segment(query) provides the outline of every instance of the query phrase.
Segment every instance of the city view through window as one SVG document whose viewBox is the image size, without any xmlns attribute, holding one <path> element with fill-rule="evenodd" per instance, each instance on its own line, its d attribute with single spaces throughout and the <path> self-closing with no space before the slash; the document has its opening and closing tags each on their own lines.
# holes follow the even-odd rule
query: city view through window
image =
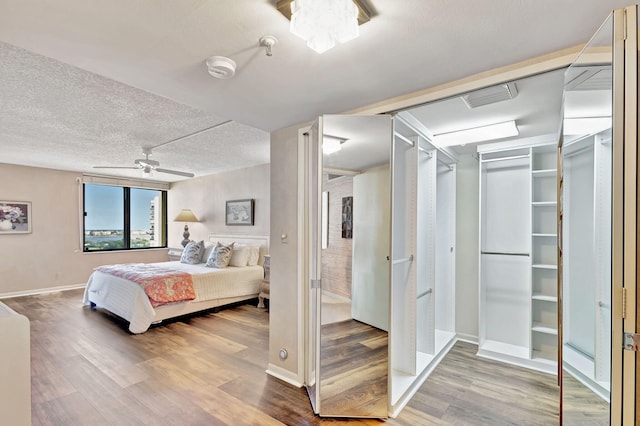
<svg viewBox="0 0 640 426">
<path fill-rule="evenodd" d="M 162 239 L 163 219 L 162 191 L 145 189 L 91 184 L 85 184 L 84 191 L 84 251 L 91 251 L 160 247 L 164 245 Z M 130 223 L 129 230 L 125 229 L 125 211 L 129 212 Z M 126 243 L 127 232 L 130 240 L 128 247 Z"/>
</svg>

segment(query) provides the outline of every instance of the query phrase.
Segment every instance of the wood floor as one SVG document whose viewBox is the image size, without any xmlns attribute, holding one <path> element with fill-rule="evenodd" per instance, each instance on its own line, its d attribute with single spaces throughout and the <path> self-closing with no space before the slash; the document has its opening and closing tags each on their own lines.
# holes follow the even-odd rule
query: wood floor
<svg viewBox="0 0 640 426">
<path fill-rule="evenodd" d="M 81 306 L 82 290 L 2 300 L 8 305 L 31 320 L 32 362 L 32 413 L 34 425 L 254 425 L 382 424 L 377 420 L 322 419 L 313 415 L 305 390 L 296 388 L 265 374 L 268 358 L 268 311 L 246 305 L 153 328 L 141 335 L 127 334 L 126 324 L 100 311 L 93 311 Z M 555 377 L 475 357 L 475 345 L 459 342 L 432 374 L 398 418 L 385 421 L 392 425 L 557 425 L 557 390 Z"/>
<path fill-rule="evenodd" d="M 320 403 L 322 415 L 379 416 L 385 417 L 387 412 L 388 333 L 366 324 L 351 319 L 321 326 L 320 386 Z"/>
</svg>

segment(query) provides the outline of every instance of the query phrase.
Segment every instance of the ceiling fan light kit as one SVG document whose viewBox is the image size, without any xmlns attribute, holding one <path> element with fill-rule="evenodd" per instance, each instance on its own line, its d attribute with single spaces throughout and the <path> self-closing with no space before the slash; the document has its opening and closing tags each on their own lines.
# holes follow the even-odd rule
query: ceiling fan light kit
<svg viewBox="0 0 640 426">
<path fill-rule="evenodd" d="M 186 177 L 195 177 L 193 173 L 160 168 L 160 164 L 158 161 L 149 159 L 149 157 L 152 153 L 152 149 L 148 147 L 143 148 L 144 159 L 135 159 L 133 163 L 137 166 L 93 166 L 93 168 L 108 169 L 125 169 L 142 170 L 144 177 L 150 177 L 151 173 L 155 171 L 155 172 L 171 174 Z"/>
</svg>

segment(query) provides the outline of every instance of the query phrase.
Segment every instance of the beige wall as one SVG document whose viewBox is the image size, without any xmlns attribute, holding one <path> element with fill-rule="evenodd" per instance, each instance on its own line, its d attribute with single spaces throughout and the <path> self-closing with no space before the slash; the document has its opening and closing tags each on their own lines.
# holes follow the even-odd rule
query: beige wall
<svg viewBox="0 0 640 426">
<path fill-rule="evenodd" d="M 293 383 L 302 384 L 302 354 L 298 347 L 302 344 L 301 331 L 304 326 L 303 319 L 299 312 L 301 298 L 302 286 L 298 279 L 299 270 L 298 265 L 298 236 L 300 231 L 298 227 L 298 131 L 297 126 L 271 132 L 271 237 L 270 317 L 269 372 Z M 288 352 L 288 357 L 282 361 L 278 355 L 281 348 Z M 287 237 L 282 239 L 283 234 Z"/>
<path fill-rule="evenodd" d="M 0 200 L 11 201 L 30 201 L 32 205 L 32 233 L 0 235 L 0 296 L 17 295 L 37 292 L 46 289 L 81 285 L 85 283 L 93 268 L 102 264 L 129 262 L 154 262 L 167 260 L 166 249 L 86 254 L 82 252 L 80 240 L 79 193 L 81 186 L 76 181 L 78 173 L 14 165 L 0 164 Z"/>
<path fill-rule="evenodd" d="M 0 164 L 0 200 L 30 201 L 32 205 L 32 233 L 0 235 L 0 297 L 32 293 L 47 290 L 84 285 L 94 267 L 105 264 L 135 262 L 158 262 L 167 260 L 167 249 L 135 250 L 123 252 L 82 253 L 80 238 L 80 203 L 79 192 L 83 188 L 75 182 L 80 173 L 4 164 Z M 202 222 L 190 224 L 191 238 L 205 239 L 208 233 L 268 235 L 270 219 L 269 183 L 270 179 L 269 164 L 182 181 L 173 185 L 168 195 L 169 235 L 169 246 L 180 246 L 183 224 L 171 221 L 181 208 L 191 208 Z M 255 227 L 226 226 L 224 220 L 225 200 L 244 198 L 256 198 Z"/>
<path fill-rule="evenodd" d="M 182 209 L 191 209 L 200 221 L 196 223 L 189 223 L 190 240 L 206 240 L 209 233 L 223 234 L 264 235 L 269 235 L 270 229 L 270 164 L 265 164 L 257 166 L 180 181 L 171 185 L 168 200 L 168 247 L 181 247 L 182 236 L 184 223 L 172 221 Z M 254 226 L 225 226 L 225 206 L 227 200 L 246 199 L 255 199 L 255 207 Z"/>
</svg>

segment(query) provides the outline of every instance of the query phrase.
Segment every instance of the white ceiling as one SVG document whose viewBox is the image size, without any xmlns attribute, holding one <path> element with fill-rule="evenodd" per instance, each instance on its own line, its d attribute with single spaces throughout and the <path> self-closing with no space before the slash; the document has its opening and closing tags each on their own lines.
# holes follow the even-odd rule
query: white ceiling
<svg viewBox="0 0 640 426">
<path fill-rule="evenodd" d="M 460 1 L 424 0 L 365 0 L 373 15 L 371 21 L 361 26 L 359 38 L 319 55 L 305 46 L 304 42 L 288 32 L 288 21 L 275 8 L 276 0 L 151 0 L 94 2 L 78 0 L 0 0 L 0 162 L 89 172 L 92 165 L 132 165 L 144 146 L 156 146 L 211 126 L 232 121 L 205 133 L 156 148 L 152 157 L 164 168 L 189 171 L 202 175 L 269 162 L 269 131 L 311 120 L 322 113 L 337 113 L 586 42 L 612 9 L 626 6 L 631 0 L 470 0 Z M 230 56 L 239 66 L 233 79 L 221 80 L 210 77 L 203 62 L 211 55 Z M 279 41 L 269 58 L 257 42 L 262 35 L 274 35 Z M 118 175 L 139 176 L 139 171 L 113 170 Z M 154 179 L 172 181 L 178 176 L 157 174 Z"/>
</svg>

